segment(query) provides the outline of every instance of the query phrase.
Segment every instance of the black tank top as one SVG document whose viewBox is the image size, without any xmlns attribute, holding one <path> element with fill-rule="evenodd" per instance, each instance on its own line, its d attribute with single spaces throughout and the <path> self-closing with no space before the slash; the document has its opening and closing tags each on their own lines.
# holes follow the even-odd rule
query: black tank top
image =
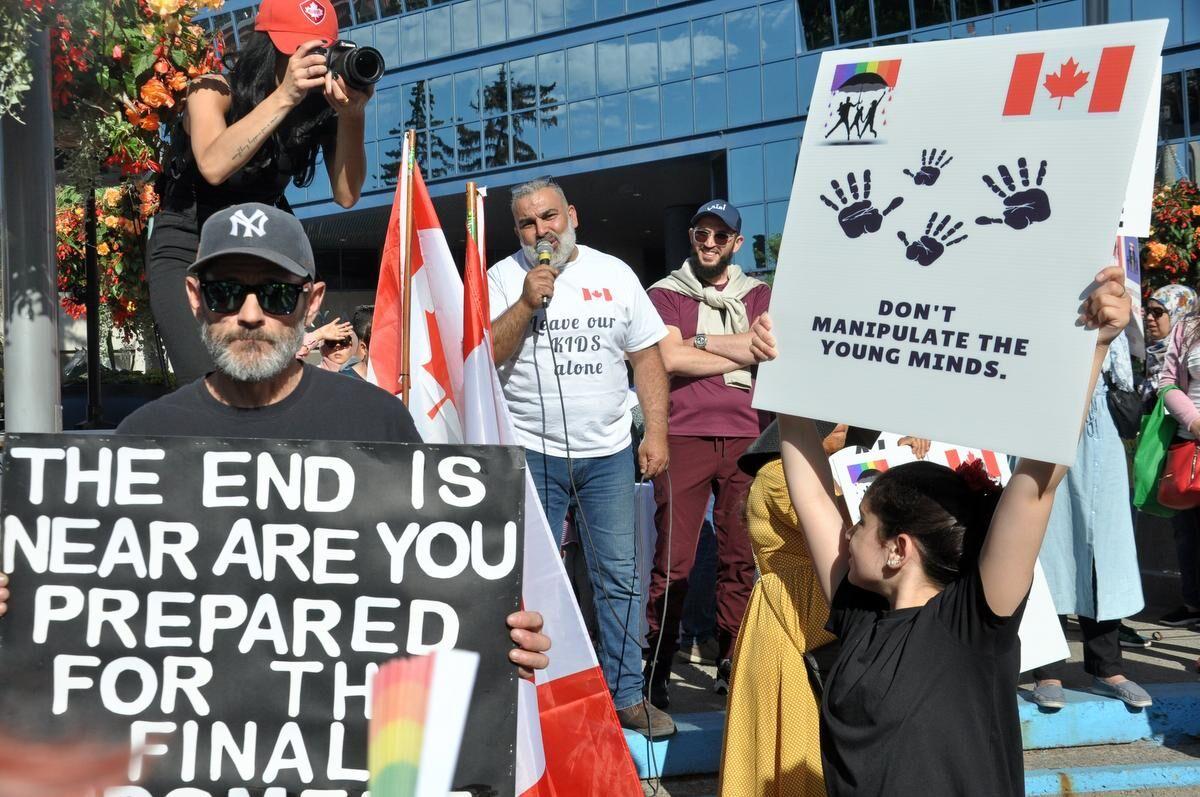
<svg viewBox="0 0 1200 797">
<path fill-rule="evenodd" d="M 241 168 L 220 185 L 212 185 L 201 175 L 192 152 L 190 138 L 180 123 L 173 132 L 169 155 L 158 183 L 162 211 L 195 220 L 197 232 L 207 218 L 217 211 L 235 204 L 258 202 L 291 211 L 284 194 L 288 185 L 295 177 L 304 173 L 307 164 L 295 162 L 288 152 L 280 148 L 266 167 L 249 174 Z M 296 110 L 316 112 L 327 106 L 321 95 L 312 95 Z M 336 135 L 336 117 L 313 133 L 323 141 L 333 141 Z M 235 122 L 227 116 L 227 125 Z"/>
</svg>

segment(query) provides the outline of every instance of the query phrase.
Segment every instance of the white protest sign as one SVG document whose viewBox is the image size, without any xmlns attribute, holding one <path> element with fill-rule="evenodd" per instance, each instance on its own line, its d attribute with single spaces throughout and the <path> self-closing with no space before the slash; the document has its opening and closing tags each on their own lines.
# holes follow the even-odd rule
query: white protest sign
<svg viewBox="0 0 1200 797">
<path fill-rule="evenodd" d="M 1159 56 L 1157 71 L 1139 133 L 1119 227 L 1119 234 L 1123 236 L 1149 237 L 1152 211 L 1161 89 L 1162 58 Z"/>
<path fill-rule="evenodd" d="M 1035 563 L 1033 581 L 1019 630 L 1022 672 L 1069 658 L 1070 653 L 1040 561 Z M 866 452 L 844 449 L 829 458 L 835 479 L 845 498 L 848 511 L 855 524 L 861 520 L 860 504 L 871 481 L 883 472 L 899 465 L 918 460 L 908 446 L 895 446 Z M 993 452 L 964 448 L 933 442 L 925 459 L 953 468 L 972 459 L 982 459 L 989 476 L 1005 486 L 1011 477 L 1007 456 Z"/>
<path fill-rule="evenodd" d="M 754 406 L 763 409 L 909 434 L 1067 464 L 1073 462 L 1095 336 L 1076 324 L 1080 300 L 1098 269 L 1112 261 L 1113 241 L 1141 125 L 1156 74 L 1166 21 L 1148 22 L 824 53 L 796 170 L 771 306 L 781 356 L 759 370 Z"/>
</svg>

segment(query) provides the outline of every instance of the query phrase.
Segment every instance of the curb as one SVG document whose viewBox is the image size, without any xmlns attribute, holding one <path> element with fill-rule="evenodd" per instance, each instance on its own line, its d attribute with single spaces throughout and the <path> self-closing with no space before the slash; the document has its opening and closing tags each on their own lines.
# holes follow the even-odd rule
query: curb
<svg viewBox="0 0 1200 797">
<path fill-rule="evenodd" d="M 1184 762 L 1173 762 L 1099 767 L 1086 767 L 1057 770 L 1031 770 L 1026 772 L 1026 797 L 1049 797 L 1053 795 L 1131 791 L 1154 788 L 1163 789 L 1189 788 L 1189 793 L 1195 794 L 1193 788 L 1200 785 L 1200 763 Z"/>
<path fill-rule="evenodd" d="M 1067 707 L 1054 713 L 1044 712 L 1027 700 L 1023 691 L 1018 698 L 1023 746 L 1027 750 L 1129 743 L 1144 740 L 1166 742 L 1200 735 L 1200 684 L 1194 683 L 1146 685 L 1156 704 L 1147 710 L 1131 710 L 1118 700 L 1066 689 Z M 626 740 L 640 778 L 714 773 L 718 772 L 725 718 L 724 711 L 675 715 L 676 735 L 653 741 L 626 729 Z M 1154 786 L 1200 786 L 1200 762 L 1194 765 L 1153 765 L 1144 773 L 1141 766 L 1084 768 L 1061 771 L 1041 770 L 1027 772 L 1027 794 L 1060 794 L 1062 782 L 1089 783 L 1088 789 L 1076 784 L 1075 791 L 1104 791 L 1094 784 L 1120 780 L 1123 776 L 1148 778 L 1124 789 Z M 1181 778 L 1178 782 L 1151 780 L 1156 773 Z"/>
</svg>

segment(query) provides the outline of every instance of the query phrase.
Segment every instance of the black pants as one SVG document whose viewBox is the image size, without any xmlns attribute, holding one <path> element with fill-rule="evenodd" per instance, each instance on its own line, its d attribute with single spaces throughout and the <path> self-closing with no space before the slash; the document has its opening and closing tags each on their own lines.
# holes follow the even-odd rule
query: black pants
<svg viewBox="0 0 1200 797">
<path fill-rule="evenodd" d="M 212 360 L 201 339 L 199 326 L 190 308 L 186 292 L 185 278 L 188 267 L 195 261 L 199 243 L 198 227 L 195 216 L 163 211 L 155 217 L 147 251 L 147 274 L 151 308 L 159 333 L 163 339 L 178 385 L 183 385 L 203 376 L 214 368 Z"/>
<path fill-rule="evenodd" d="M 1171 518 L 1174 534 L 1178 563 L 1181 575 L 1181 589 L 1183 601 L 1190 607 L 1200 607 L 1200 509 L 1189 509 L 1178 512 Z"/>
<path fill-rule="evenodd" d="M 1081 616 L 1077 616 L 1083 636 L 1084 671 L 1097 678 L 1106 678 L 1122 674 L 1121 656 L 1119 640 L 1120 619 L 1101 621 Z M 1035 668 L 1031 673 L 1036 680 L 1057 679 L 1053 671 L 1056 665 Z M 1096 594 L 1096 576 L 1093 564 L 1092 588 L 1093 592 L 1093 605 L 1098 605 Z M 1066 615 L 1060 615 L 1059 619 L 1065 633 L 1067 620 Z"/>
</svg>

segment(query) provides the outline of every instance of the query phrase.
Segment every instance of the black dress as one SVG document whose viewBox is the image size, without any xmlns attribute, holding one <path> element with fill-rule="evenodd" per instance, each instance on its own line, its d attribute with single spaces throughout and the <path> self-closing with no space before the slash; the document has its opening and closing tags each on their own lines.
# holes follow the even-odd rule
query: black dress
<svg viewBox="0 0 1200 797">
<path fill-rule="evenodd" d="M 186 296 L 185 279 L 187 269 L 196 258 L 200 229 L 209 216 L 226 207 L 247 202 L 260 202 L 290 211 L 284 193 L 289 182 L 306 171 L 307 164 L 295 163 L 285 151 L 251 174 L 243 168 L 219 186 L 210 185 L 201 175 L 192 154 L 190 139 L 180 125 L 173 131 L 171 152 L 158 183 L 160 210 L 153 220 L 152 230 L 147 246 L 147 276 L 152 313 L 167 350 L 178 385 L 190 382 L 214 369 L 212 360 L 203 344 Z M 321 94 L 312 94 L 283 122 L 306 113 L 316 114 L 328 106 Z M 333 141 L 336 134 L 335 118 L 314 133 L 323 143 Z"/>
<path fill-rule="evenodd" d="M 830 673 L 821 705 L 821 747 L 827 793 L 835 796 L 1006 797 L 1024 794 L 1024 775 L 1017 698 L 1020 646 L 1018 632 L 1024 601 L 1012 617 L 998 618 L 986 603 L 979 572 L 975 569 L 920 607 L 888 611 L 884 598 L 843 581 L 833 599 L 828 629 L 842 640 L 842 649 Z"/>
</svg>

